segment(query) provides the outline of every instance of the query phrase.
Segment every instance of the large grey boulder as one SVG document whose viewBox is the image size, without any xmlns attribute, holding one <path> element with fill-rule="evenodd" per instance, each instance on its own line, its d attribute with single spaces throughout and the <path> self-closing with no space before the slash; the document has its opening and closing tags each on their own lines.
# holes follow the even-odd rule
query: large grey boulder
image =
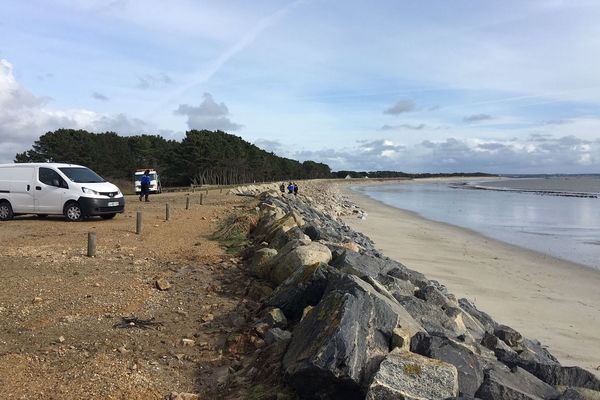
<svg viewBox="0 0 600 400">
<path fill-rule="evenodd" d="M 512 348 L 520 348 L 520 344 L 523 342 L 523 338 L 521 334 L 512 328 L 505 325 L 498 325 L 494 331 L 494 335 L 498 337 L 499 339 L 503 341 Z"/>
<path fill-rule="evenodd" d="M 293 240 L 304 240 L 311 239 L 297 226 L 295 226 L 290 229 L 286 231 L 280 229 L 271 239 L 269 243 L 270 246 L 276 249 L 279 249 L 285 246 L 285 244 Z"/>
<path fill-rule="evenodd" d="M 279 307 L 290 320 L 299 320 L 302 316 L 304 310 L 308 305 L 315 306 L 321 299 L 329 282 L 329 277 L 333 275 L 338 275 L 341 273 L 324 263 L 318 263 L 298 268 L 292 275 L 275 289 L 265 302 L 265 306 Z"/>
<path fill-rule="evenodd" d="M 415 285 L 411 281 L 407 280 L 400 279 L 389 275 L 380 274 L 376 278 L 390 293 L 405 296 L 410 296 L 414 295 L 415 291 Z"/>
<path fill-rule="evenodd" d="M 486 313 L 477 309 L 477 308 L 472 302 L 462 297 L 459 301 L 459 305 L 463 311 L 467 313 L 481 324 L 487 332 L 493 334 L 498 324 L 493 318 Z"/>
<path fill-rule="evenodd" d="M 318 305 L 299 322 L 294 331 L 292 340 L 283 360 L 284 368 L 289 381 L 303 398 L 342 399 L 363 399 L 367 388 L 382 359 L 388 354 L 393 330 L 398 327 L 405 330 L 410 338 L 423 331 L 422 327 L 398 304 L 374 290 L 372 286 L 352 275 L 343 274 L 339 277 L 331 280 L 322 299 Z"/>
<path fill-rule="evenodd" d="M 398 399 L 415 400 L 429 399 L 434 400 L 440 400 L 458 396 L 458 376 L 456 368 L 450 364 L 395 348 L 382 362 L 369 388 L 366 398 L 370 400 L 394 400 Z"/>
<path fill-rule="evenodd" d="M 483 384 L 475 395 L 483 400 L 528 400 L 551 399 L 558 399 L 560 395 L 557 390 L 537 378 L 523 369 L 516 367 L 511 370 L 499 366 L 486 371 Z"/>
<path fill-rule="evenodd" d="M 458 372 L 459 393 L 463 396 L 474 396 L 481 385 L 484 377 L 483 366 L 479 356 L 469 349 L 461 344 L 445 337 L 431 336 L 420 341 L 417 352 L 422 355 L 440 360 L 455 366 Z"/>
<path fill-rule="evenodd" d="M 523 339 L 519 345 L 519 352 L 495 351 L 497 357 L 502 362 L 510 367 L 519 367 L 534 375 L 549 385 L 558 385 L 585 388 L 600 391 L 600 380 L 592 373 L 582 368 L 574 366 L 569 367 L 560 365 L 556 358 L 549 353 L 539 342 L 528 339 Z"/>
<path fill-rule="evenodd" d="M 409 313 L 417 322 L 422 325 L 429 334 L 435 334 L 455 338 L 462 335 L 467 335 L 467 330 L 463 322 L 460 309 L 456 308 L 449 308 L 445 310 L 440 307 L 413 296 L 405 296 L 393 295 L 396 299 Z"/>
<path fill-rule="evenodd" d="M 262 279 L 266 279 L 270 276 L 270 272 L 272 268 L 270 261 L 278 254 L 277 250 L 270 248 L 261 248 L 255 252 L 250 261 L 249 269 L 252 275 Z"/>
<path fill-rule="evenodd" d="M 332 263 L 333 266 L 345 273 L 355 275 L 361 278 L 364 278 L 368 276 L 376 278 L 380 274 L 385 274 L 395 266 L 384 259 L 378 258 L 368 254 L 360 254 L 352 251 L 344 250 Z"/>
<path fill-rule="evenodd" d="M 386 258 L 390 262 L 394 264 L 394 268 L 393 268 L 386 273 L 389 275 L 401 279 L 410 281 L 420 288 L 426 287 L 430 282 L 422 273 L 412 270 L 403 265 L 399 263 Z"/>
<path fill-rule="evenodd" d="M 273 259 L 273 267 L 270 276 L 272 282 L 279 284 L 283 282 L 287 279 L 298 269 L 304 266 L 313 265 L 320 263 L 327 263 L 331 260 L 332 256 L 331 252 L 328 247 L 316 242 L 311 242 L 304 246 L 299 246 L 286 253 L 281 258 Z"/>
</svg>

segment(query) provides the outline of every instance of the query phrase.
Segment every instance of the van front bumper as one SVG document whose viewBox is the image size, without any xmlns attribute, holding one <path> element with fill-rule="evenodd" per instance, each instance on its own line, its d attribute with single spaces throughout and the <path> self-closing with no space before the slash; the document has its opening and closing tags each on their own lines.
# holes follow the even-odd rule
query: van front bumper
<svg viewBox="0 0 600 400">
<path fill-rule="evenodd" d="M 102 199 L 85 197 L 81 197 L 77 200 L 81 208 L 83 215 L 89 216 L 118 213 L 123 213 L 124 211 L 125 200 L 124 197 L 116 198 Z"/>
</svg>

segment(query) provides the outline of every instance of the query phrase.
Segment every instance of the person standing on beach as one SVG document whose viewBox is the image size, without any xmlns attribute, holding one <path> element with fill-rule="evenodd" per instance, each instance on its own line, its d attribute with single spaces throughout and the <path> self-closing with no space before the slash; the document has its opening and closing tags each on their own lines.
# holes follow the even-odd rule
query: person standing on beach
<svg viewBox="0 0 600 400">
<path fill-rule="evenodd" d="M 279 188 L 283 196 L 285 193 L 285 184 L 283 183 L 282 182 Z"/>
<path fill-rule="evenodd" d="M 288 192 L 289 194 L 293 194 L 294 190 L 294 186 L 292 182 L 289 182 L 288 187 L 287 185 Z"/>
<path fill-rule="evenodd" d="M 293 185 L 293 191 L 295 196 L 297 196 L 298 190 L 298 186 L 295 182 Z"/>
<path fill-rule="evenodd" d="M 149 170 L 145 170 L 144 174 L 142 177 L 140 182 L 141 188 L 139 200 L 142 201 L 142 197 L 145 197 L 145 202 L 149 202 L 149 192 L 151 180 L 149 175 L 150 171 Z"/>
</svg>

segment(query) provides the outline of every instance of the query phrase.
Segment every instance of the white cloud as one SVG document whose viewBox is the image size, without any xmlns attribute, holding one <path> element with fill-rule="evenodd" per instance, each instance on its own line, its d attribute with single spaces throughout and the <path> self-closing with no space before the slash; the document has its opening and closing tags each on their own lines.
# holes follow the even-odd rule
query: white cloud
<svg viewBox="0 0 600 400">
<path fill-rule="evenodd" d="M 199 106 L 191 106 L 186 104 L 182 104 L 175 110 L 175 114 L 186 116 L 189 129 L 198 129 L 230 131 L 241 129 L 242 125 L 234 123 L 230 120 L 230 113 L 224 102 L 216 103 L 210 93 L 204 93 L 203 100 Z"/>
<path fill-rule="evenodd" d="M 434 141 L 428 140 L 409 146 L 398 144 L 386 139 L 365 142 L 361 141 L 356 146 L 339 149 L 324 149 L 316 151 L 305 150 L 287 154 L 302 160 L 311 159 L 328 163 L 335 170 L 393 170 L 409 172 L 479 172 L 502 173 L 565 173 L 596 172 L 600 167 L 600 139 L 587 140 L 572 136 L 543 136 L 544 140 L 539 142 L 539 136 L 533 135 L 528 139 L 494 140 L 449 138 Z"/>
<path fill-rule="evenodd" d="M 16 153 L 28 149 L 38 137 L 47 132 L 61 128 L 84 129 L 92 131 L 113 131 L 123 134 L 139 133 L 148 130 L 148 126 L 142 121 L 138 119 L 132 119 L 123 114 L 114 116 L 83 109 L 59 109 L 51 107 L 47 98 L 36 96 L 18 83 L 13 74 L 13 65 L 3 58 L 0 62 L 0 162 L 9 162 L 13 160 Z"/>
</svg>

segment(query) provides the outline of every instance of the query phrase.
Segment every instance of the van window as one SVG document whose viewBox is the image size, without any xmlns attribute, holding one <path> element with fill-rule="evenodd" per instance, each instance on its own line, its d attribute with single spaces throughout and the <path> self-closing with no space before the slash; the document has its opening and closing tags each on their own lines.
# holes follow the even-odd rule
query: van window
<svg viewBox="0 0 600 400">
<path fill-rule="evenodd" d="M 93 171 L 87 168 L 83 167 L 62 167 L 58 169 L 63 173 L 72 181 L 78 183 L 96 183 L 105 182 L 105 180 Z"/>
<path fill-rule="evenodd" d="M 63 180 L 58 173 L 51 169 L 47 168 L 39 167 L 39 181 L 47 185 L 53 186 L 60 187 Z"/>
</svg>

